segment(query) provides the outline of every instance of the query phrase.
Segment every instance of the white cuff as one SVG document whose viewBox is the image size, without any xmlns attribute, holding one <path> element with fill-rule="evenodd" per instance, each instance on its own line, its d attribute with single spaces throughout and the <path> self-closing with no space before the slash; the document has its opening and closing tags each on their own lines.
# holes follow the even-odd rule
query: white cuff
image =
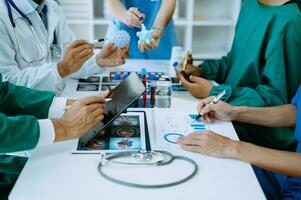
<svg viewBox="0 0 301 200">
<path fill-rule="evenodd" d="M 65 85 L 65 80 L 61 77 L 58 71 L 58 69 L 56 65 L 54 71 L 56 75 L 56 82 L 55 86 L 56 90 L 55 91 L 56 95 L 59 95 L 59 97 L 62 93 L 64 89 L 66 84 Z"/>
<path fill-rule="evenodd" d="M 105 69 L 102 67 L 98 66 L 97 61 L 96 62 L 97 56 L 95 55 L 87 61 L 78 72 L 77 72 L 70 76 L 73 78 L 79 79 L 80 78 L 88 78 L 93 75 L 97 74 L 101 74 Z"/>
<path fill-rule="evenodd" d="M 54 127 L 51 121 L 52 120 L 46 119 L 42 119 L 44 120 L 38 120 L 40 133 L 40 136 L 37 144 L 36 147 L 39 147 L 49 145 L 54 143 L 55 137 L 55 132 Z"/>
<path fill-rule="evenodd" d="M 67 98 L 58 97 L 54 97 L 51 105 L 49 111 L 48 118 L 53 119 L 62 118 L 64 114 L 67 101 Z"/>
</svg>

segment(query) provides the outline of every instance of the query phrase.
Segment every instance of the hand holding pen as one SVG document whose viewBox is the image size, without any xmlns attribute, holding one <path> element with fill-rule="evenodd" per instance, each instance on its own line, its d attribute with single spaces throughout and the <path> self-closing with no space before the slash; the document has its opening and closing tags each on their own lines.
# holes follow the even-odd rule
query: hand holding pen
<svg viewBox="0 0 301 200">
<path fill-rule="evenodd" d="M 226 103 L 220 100 L 227 93 L 224 89 L 220 94 L 215 97 L 209 97 L 204 99 L 199 102 L 197 106 L 197 110 L 199 114 L 197 118 L 194 120 L 197 120 L 202 117 L 205 121 L 210 122 L 213 120 L 217 120 L 230 121 L 233 119 L 233 109 L 235 108 Z"/>
</svg>

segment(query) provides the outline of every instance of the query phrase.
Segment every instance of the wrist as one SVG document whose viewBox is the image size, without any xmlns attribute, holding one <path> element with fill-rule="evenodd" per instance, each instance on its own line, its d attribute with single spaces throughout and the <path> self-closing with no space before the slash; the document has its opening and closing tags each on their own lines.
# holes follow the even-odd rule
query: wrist
<svg viewBox="0 0 301 200">
<path fill-rule="evenodd" d="M 230 158 L 237 159 L 241 160 L 242 156 L 241 154 L 242 150 L 242 147 L 243 143 L 239 141 L 230 140 L 228 146 L 227 144 L 227 149 L 225 153 L 229 159 Z"/>
<path fill-rule="evenodd" d="M 66 106 L 69 106 L 76 102 L 76 100 L 71 99 L 67 99 Z"/>
<path fill-rule="evenodd" d="M 52 120 L 53 126 L 54 126 L 55 136 L 55 142 L 63 141 L 67 139 L 67 130 L 68 130 L 65 124 L 63 119 L 60 119 L 56 120 Z"/>
<path fill-rule="evenodd" d="M 68 74 L 63 66 L 63 63 L 58 63 L 57 66 L 58 72 L 61 78 L 65 78 Z"/>
<path fill-rule="evenodd" d="M 101 52 L 97 54 L 95 58 L 95 61 L 98 67 L 103 68 L 104 67 L 102 63 L 102 58 L 100 54 L 101 54 Z"/>
<path fill-rule="evenodd" d="M 234 106 L 230 108 L 230 115 L 231 121 L 239 121 L 237 120 L 239 117 L 239 115 L 241 108 L 236 106 Z"/>
<path fill-rule="evenodd" d="M 160 37 L 164 35 L 164 30 L 163 26 L 157 25 L 153 25 L 152 29 L 157 32 L 157 33 Z"/>
</svg>

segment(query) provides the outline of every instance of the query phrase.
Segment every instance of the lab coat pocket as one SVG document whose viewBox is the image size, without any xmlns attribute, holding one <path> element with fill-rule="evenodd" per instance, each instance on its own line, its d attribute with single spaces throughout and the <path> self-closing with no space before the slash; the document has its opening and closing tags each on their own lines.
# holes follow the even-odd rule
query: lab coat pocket
<svg viewBox="0 0 301 200">
<path fill-rule="evenodd" d="M 15 33 L 17 44 L 18 42 L 18 47 L 22 58 L 25 62 L 29 63 L 33 63 L 42 60 L 44 57 L 43 51 L 44 51 L 41 43 L 33 27 L 29 25 L 26 21 L 20 19 L 16 21 L 16 24 Z"/>
</svg>

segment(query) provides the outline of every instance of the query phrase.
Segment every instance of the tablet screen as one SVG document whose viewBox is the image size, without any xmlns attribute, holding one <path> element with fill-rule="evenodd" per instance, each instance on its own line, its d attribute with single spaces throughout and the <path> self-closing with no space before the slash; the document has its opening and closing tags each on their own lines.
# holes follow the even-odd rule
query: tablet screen
<svg viewBox="0 0 301 200">
<path fill-rule="evenodd" d="M 80 143 L 81 145 L 85 145 L 97 134 L 107 126 L 116 118 L 123 112 L 136 100 L 142 95 L 145 90 L 145 87 L 141 81 L 136 73 L 131 73 L 127 78 L 127 79 L 120 83 L 117 87 L 112 90 L 108 98 L 111 98 L 112 100 L 106 103 L 105 108 L 105 113 L 106 113 L 103 121 L 99 123 L 91 130 L 84 136 L 80 139 Z"/>
</svg>

